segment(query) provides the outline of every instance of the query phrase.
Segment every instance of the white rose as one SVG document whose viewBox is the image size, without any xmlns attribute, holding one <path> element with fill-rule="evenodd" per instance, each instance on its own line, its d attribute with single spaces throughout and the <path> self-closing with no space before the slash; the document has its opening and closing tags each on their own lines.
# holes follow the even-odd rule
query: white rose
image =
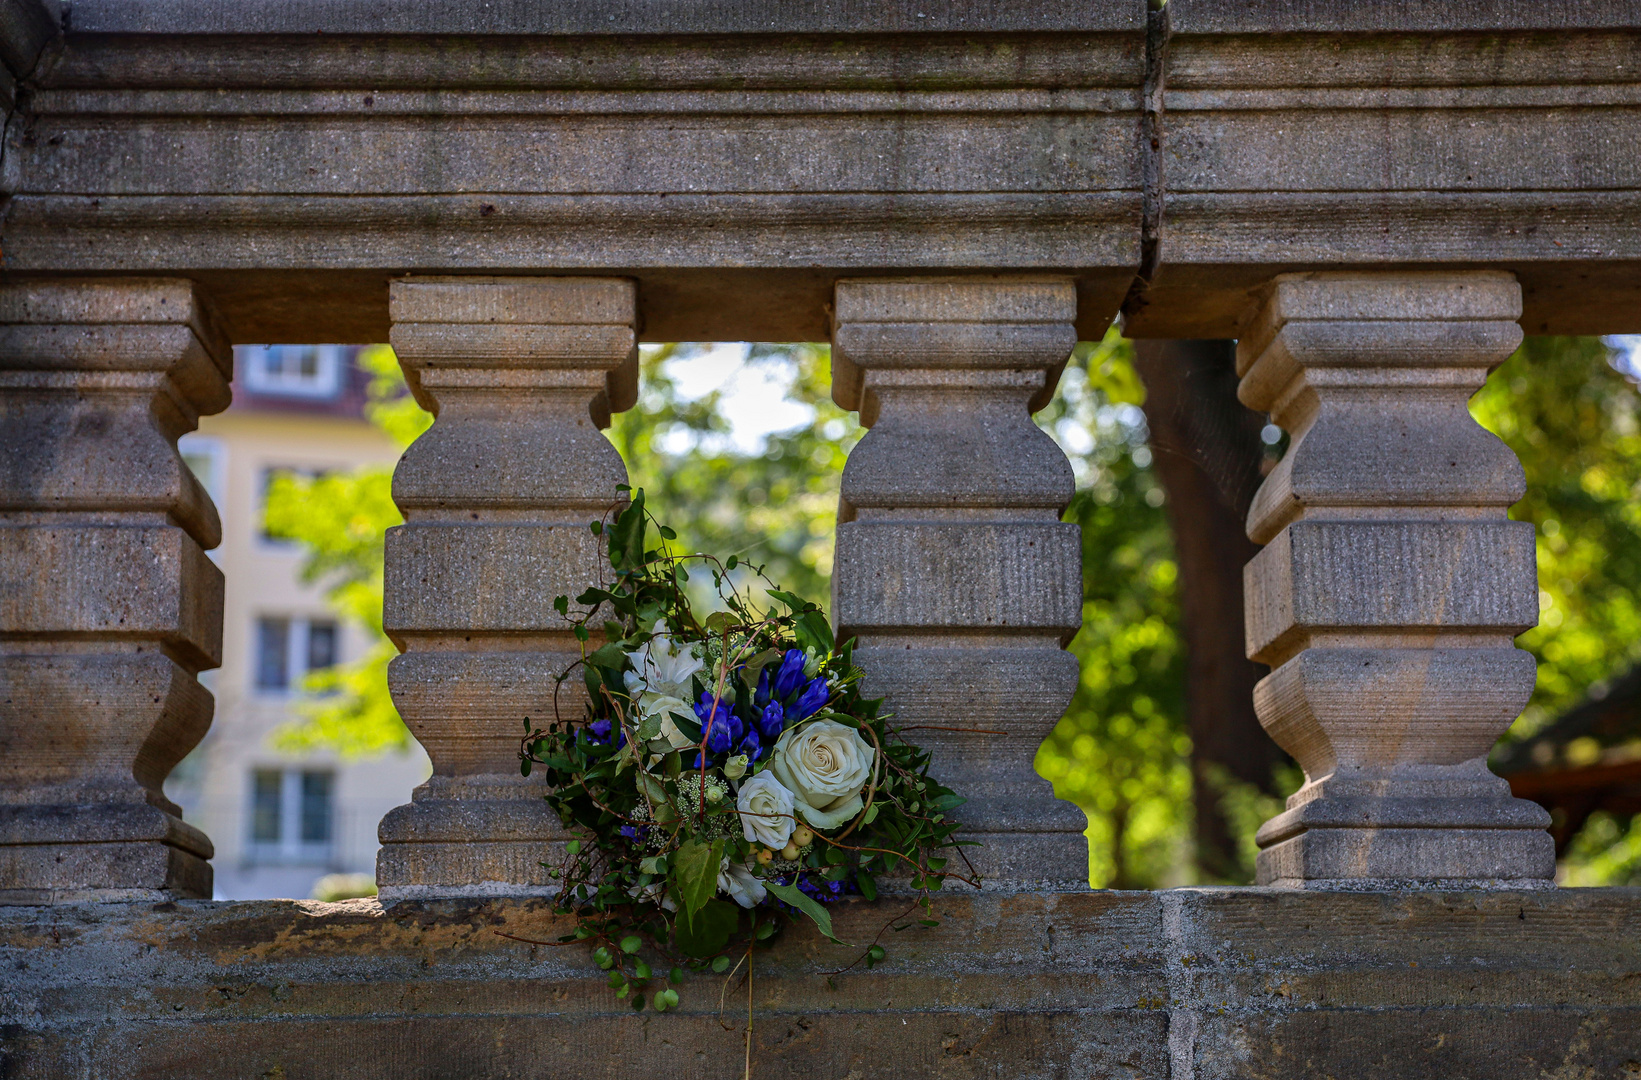
<svg viewBox="0 0 1641 1080">
<path fill-rule="evenodd" d="M 654 637 L 639 650 L 626 655 L 635 669 L 624 674 L 624 680 L 629 693 L 635 694 L 644 691 L 679 700 L 691 698 L 691 679 L 703 667 L 703 661 L 695 656 L 693 649 L 679 646 L 665 631 L 665 621 L 658 621 L 654 628 Z"/>
<path fill-rule="evenodd" d="M 835 828 L 862 810 L 861 793 L 873 771 L 875 750 L 864 742 L 856 730 L 831 720 L 820 720 L 785 731 L 776 742 L 770 770 L 793 795 L 795 811 L 812 826 L 823 829 Z"/>
<path fill-rule="evenodd" d="M 730 860 L 726 857 L 723 861 L 717 879 L 717 888 L 741 906 L 750 909 L 763 900 L 768 895 L 764 884 L 747 869 L 738 865 L 730 865 Z"/>
<path fill-rule="evenodd" d="M 757 842 L 775 850 L 780 850 L 785 846 L 795 827 L 793 793 L 767 772 L 752 777 L 741 786 L 737 802 L 745 839 L 750 842 Z"/>
</svg>

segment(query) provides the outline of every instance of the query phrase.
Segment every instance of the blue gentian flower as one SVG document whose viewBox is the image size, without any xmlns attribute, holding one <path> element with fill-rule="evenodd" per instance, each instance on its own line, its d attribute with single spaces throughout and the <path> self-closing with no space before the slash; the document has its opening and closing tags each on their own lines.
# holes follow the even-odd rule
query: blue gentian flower
<svg viewBox="0 0 1641 1080">
<path fill-rule="evenodd" d="M 756 708 L 762 709 L 770 702 L 771 696 L 768 668 L 764 667 L 760 672 L 758 684 L 754 696 L 754 704 Z"/>
<path fill-rule="evenodd" d="M 750 762 L 759 760 L 764 748 L 757 729 L 753 728 L 747 730 L 739 745 L 739 753 L 745 754 Z"/>
<path fill-rule="evenodd" d="M 827 701 L 829 694 L 825 679 L 820 676 L 810 681 L 794 704 L 787 709 L 788 718 L 794 721 L 805 719 L 817 712 Z"/>
<path fill-rule="evenodd" d="M 711 691 L 703 691 L 694 710 L 701 722 L 707 748 L 716 754 L 728 752 L 745 734 L 746 723 L 731 712 L 729 701 L 714 701 Z"/>
<path fill-rule="evenodd" d="M 782 663 L 774 681 L 773 696 L 777 699 L 784 700 L 797 690 L 803 679 L 805 659 L 805 654 L 799 649 L 790 649 L 785 653 Z"/>
<path fill-rule="evenodd" d="M 606 745 L 610 743 L 613 735 L 615 739 L 615 748 L 619 749 L 627 743 L 625 729 L 615 727 L 613 721 L 609 719 L 601 719 L 592 722 L 586 729 L 588 741 L 595 745 Z"/>
<path fill-rule="evenodd" d="M 772 743 L 779 738 L 784 728 L 785 720 L 785 711 L 778 702 L 769 702 L 763 708 L 757 719 L 757 727 L 765 742 Z"/>
</svg>

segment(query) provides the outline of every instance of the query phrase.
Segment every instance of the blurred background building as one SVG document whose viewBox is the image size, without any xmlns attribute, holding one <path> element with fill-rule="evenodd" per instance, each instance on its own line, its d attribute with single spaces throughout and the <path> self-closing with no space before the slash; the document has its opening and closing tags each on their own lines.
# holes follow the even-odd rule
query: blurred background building
<svg viewBox="0 0 1641 1080">
<path fill-rule="evenodd" d="M 282 750 L 276 733 L 299 718 L 313 696 L 303 687 L 306 675 L 355 659 L 371 645 L 373 634 L 327 607 L 322 585 L 302 581 L 303 547 L 268 536 L 264 521 L 264 498 L 277 475 L 315 476 L 395 463 L 399 446 L 363 416 L 368 378 L 357 364 L 358 348 L 343 346 L 237 346 L 233 406 L 222 414 L 203 418 L 198 432 L 182 439 L 184 457 L 213 497 L 223 522 L 223 543 L 210 554 L 227 575 L 222 667 L 201 677 L 216 697 L 215 717 L 208 735 L 166 782 L 166 792 L 215 842 L 215 891 L 218 899 L 308 897 L 320 879 L 334 874 L 374 875 L 378 820 L 430 773 L 426 756 L 417 746 L 349 760 L 330 750 Z"/>
</svg>

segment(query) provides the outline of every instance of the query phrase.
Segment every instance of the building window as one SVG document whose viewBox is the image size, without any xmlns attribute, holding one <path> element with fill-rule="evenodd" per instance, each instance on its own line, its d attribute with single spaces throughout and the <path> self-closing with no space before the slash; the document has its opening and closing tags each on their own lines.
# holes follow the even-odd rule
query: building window
<svg viewBox="0 0 1641 1080">
<path fill-rule="evenodd" d="M 235 349 L 235 366 L 243 375 L 247 389 L 258 394 L 316 399 L 334 398 L 341 391 L 346 347 L 330 345 L 273 345 L 269 346 L 242 346 Z"/>
<path fill-rule="evenodd" d="M 328 770 L 259 768 L 252 771 L 249 854 L 254 863 L 324 863 L 331 857 L 334 828 L 334 773 Z"/>
<path fill-rule="evenodd" d="M 256 620 L 255 643 L 255 688 L 262 693 L 283 694 L 297 688 L 308 673 L 334 667 L 339 661 L 339 627 L 334 620 L 317 618 L 309 619 L 265 615 Z"/>
</svg>

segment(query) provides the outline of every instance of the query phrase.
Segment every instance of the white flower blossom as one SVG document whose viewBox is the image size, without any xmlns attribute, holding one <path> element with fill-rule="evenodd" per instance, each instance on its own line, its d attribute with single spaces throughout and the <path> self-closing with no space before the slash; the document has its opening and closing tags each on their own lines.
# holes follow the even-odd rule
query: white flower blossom
<svg viewBox="0 0 1641 1080">
<path fill-rule="evenodd" d="M 725 856 L 717 878 L 717 889 L 744 908 L 752 908 L 766 897 L 767 891 L 762 881 L 753 875 L 750 870 L 742 866 L 730 864 L 730 860 Z"/>
<path fill-rule="evenodd" d="M 747 841 L 761 843 L 774 850 L 781 850 L 785 846 L 795 827 L 793 793 L 767 771 L 752 777 L 741 786 L 737 802 L 744 836 Z"/>
<path fill-rule="evenodd" d="M 875 750 L 864 742 L 857 730 L 830 720 L 821 720 L 786 730 L 777 741 L 770 771 L 793 795 L 795 812 L 813 827 L 823 829 L 836 828 L 863 809 L 861 794 L 874 769 Z"/>
<path fill-rule="evenodd" d="M 678 645 L 665 631 L 665 621 L 655 623 L 652 639 L 637 651 L 626 654 L 634 669 L 623 676 L 629 693 L 647 692 L 683 701 L 691 697 L 691 680 L 704 664 L 691 647 Z"/>
<path fill-rule="evenodd" d="M 652 639 L 637 651 L 626 654 L 634 669 L 624 673 L 625 685 L 635 704 L 636 720 L 639 725 L 650 718 L 660 716 L 660 732 L 650 745 L 662 752 L 685 749 L 696 744 L 696 740 L 684 733 L 674 721 L 673 714 L 690 715 L 691 679 L 704 665 L 691 648 L 680 646 L 665 631 L 665 621 L 657 621 Z"/>
</svg>

